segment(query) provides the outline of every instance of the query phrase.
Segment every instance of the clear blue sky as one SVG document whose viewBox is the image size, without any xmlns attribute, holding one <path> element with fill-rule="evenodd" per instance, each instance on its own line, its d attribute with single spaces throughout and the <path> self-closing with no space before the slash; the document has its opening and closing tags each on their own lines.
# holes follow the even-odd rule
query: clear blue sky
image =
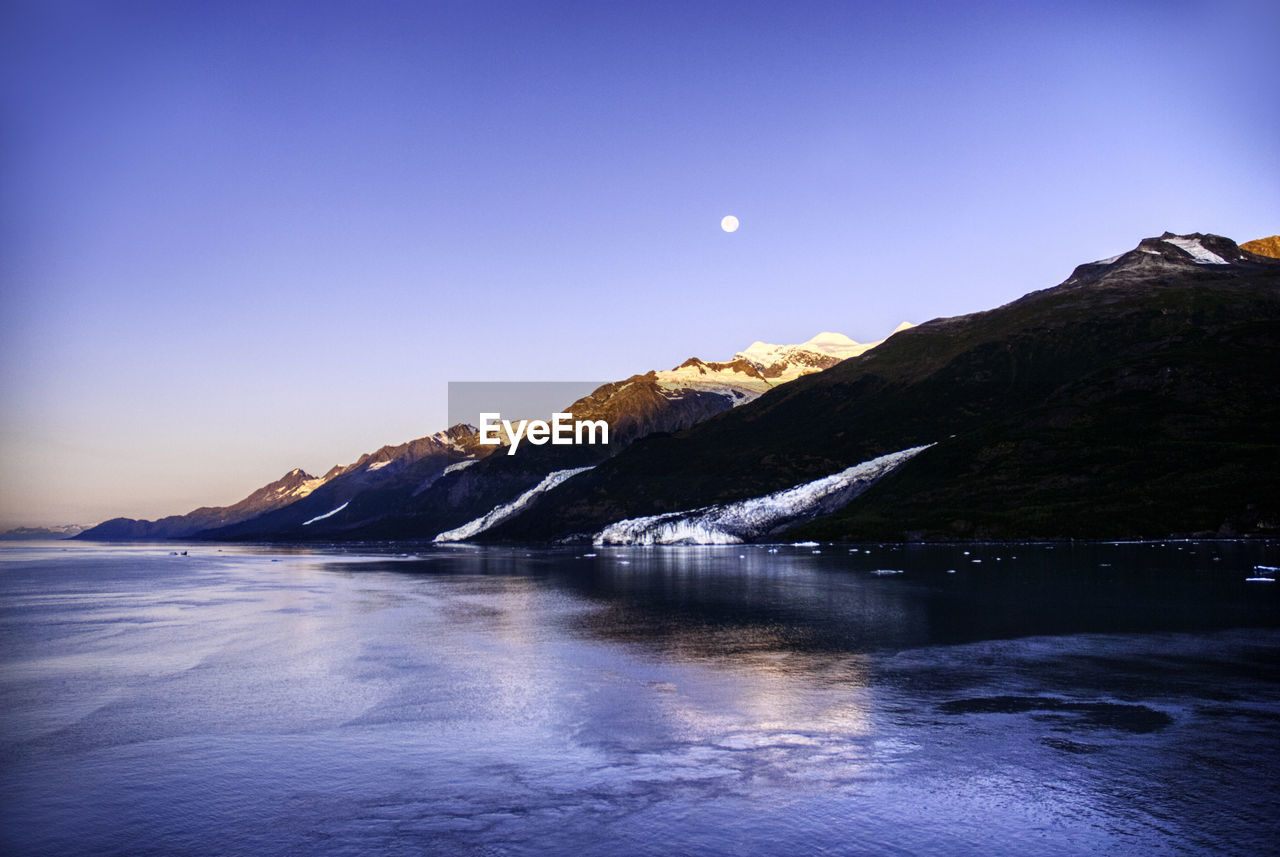
<svg viewBox="0 0 1280 857">
<path fill-rule="evenodd" d="M 1064 279 L 1075 264 L 1111 255 L 1163 231 L 1212 231 L 1242 240 L 1280 232 L 1280 113 L 1274 106 L 1280 15 L 1274 2 L 604 2 L 82 2 L 9 0 L 0 7 L 3 126 L 0 141 L 0 526 L 98 521 L 116 515 L 152 517 L 235 500 L 297 465 L 316 473 L 378 447 L 444 428 L 447 381 L 617 378 L 698 356 L 723 359 L 756 339 L 794 343 L 827 328 L 872 341 L 899 323 L 989 308 Z M 741 218 L 736 234 L 720 231 L 721 216 Z"/>
</svg>

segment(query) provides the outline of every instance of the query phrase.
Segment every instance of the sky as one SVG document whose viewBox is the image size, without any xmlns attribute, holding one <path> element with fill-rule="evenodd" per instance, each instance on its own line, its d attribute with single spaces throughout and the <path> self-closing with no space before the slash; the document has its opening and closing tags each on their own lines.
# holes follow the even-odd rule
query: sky
<svg viewBox="0 0 1280 857">
<path fill-rule="evenodd" d="M 1280 112 L 1269 104 L 1279 72 L 1280 5 L 1270 2 L 644 2 L 384 2 L 6 0 L 0 17 L 0 528 L 162 516 L 235 501 L 296 466 L 317 474 L 373 450 L 445 428 L 448 382 L 615 379 L 699 357 L 724 360 L 753 341 L 800 342 L 825 329 L 877 341 L 899 324 L 987 309 L 1064 280 L 1075 265 L 1119 253 L 1164 230 L 1214 232 L 1242 241 L 1280 232 Z M 719 227 L 728 213 L 742 222 L 732 235 Z"/>
</svg>

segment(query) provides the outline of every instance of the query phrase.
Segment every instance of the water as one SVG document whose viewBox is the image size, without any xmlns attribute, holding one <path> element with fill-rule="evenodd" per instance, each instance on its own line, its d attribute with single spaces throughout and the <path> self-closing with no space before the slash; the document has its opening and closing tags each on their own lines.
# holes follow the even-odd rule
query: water
<svg viewBox="0 0 1280 857">
<path fill-rule="evenodd" d="M 11 545 L 0 553 L 0 852 L 28 855 L 809 855 L 1275 854 L 1280 781 L 1280 584 L 1244 582 L 1256 563 L 1280 565 L 1280 544 L 1204 542 L 1090 546 L 842 547 L 598 549 L 422 548 L 422 554 L 186 546 L 188 557 L 157 546 Z"/>
</svg>

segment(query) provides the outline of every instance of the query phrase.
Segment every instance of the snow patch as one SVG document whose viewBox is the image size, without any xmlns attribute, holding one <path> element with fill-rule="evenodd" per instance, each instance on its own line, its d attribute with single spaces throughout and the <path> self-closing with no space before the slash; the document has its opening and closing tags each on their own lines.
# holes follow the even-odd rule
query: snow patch
<svg viewBox="0 0 1280 857">
<path fill-rule="evenodd" d="M 538 496 L 552 489 L 575 475 L 590 470 L 593 466 L 582 467 L 555 471 L 543 478 L 537 485 L 523 493 L 514 500 L 496 507 L 485 515 L 454 529 L 440 533 L 434 538 L 434 542 L 449 542 L 464 541 L 519 514 Z"/>
<path fill-rule="evenodd" d="M 326 483 L 327 479 L 324 477 L 319 477 L 305 481 L 292 491 L 292 495 L 299 499 L 307 496 L 317 488 Z"/>
<path fill-rule="evenodd" d="M 821 332 L 799 346 L 804 349 L 834 356 L 846 356 L 861 352 L 865 347 L 860 343 L 843 334 L 835 332 Z"/>
<path fill-rule="evenodd" d="M 623 544 L 733 544 L 769 536 L 802 522 L 839 509 L 879 479 L 932 445 L 928 444 L 878 457 L 826 477 L 756 498 L 684 511 L 622 520 L 609 525 L 594 536 L 594 545 Z"/>
<path fill-rule="evenodd" d="M 468 460 L 460 461 L 449 465 L 444 469 L 443 474 L 447 474 L 453 472 L 461 470 L 474 464 L 478 463 L 478 459 L 470 459 Z"/>
<path fill-rule="evenodd" d="M 1192 256 L 1197 264 L 1229 265 L 1230 263 L 1214 253 L 1208 250 L 1196 239 L 1174 237 L 1163 239 L 1164 242 L 1179 248 Z"/>
<path fill-rule="evenodd" d="M 346 501 L 336 508 L 328 512 L 315 517 L 303 523 L 302 526 L 306 526 L 328 518 L 337 514 L 347 507 L 350 501 Z"/>
<path fill-rule="evenodd" d="M 385 460 L 372 463 L 367 466 L 366 471 L 370 472 L 378 470 L 390 464 L 390 460 Z"/>
</svg>

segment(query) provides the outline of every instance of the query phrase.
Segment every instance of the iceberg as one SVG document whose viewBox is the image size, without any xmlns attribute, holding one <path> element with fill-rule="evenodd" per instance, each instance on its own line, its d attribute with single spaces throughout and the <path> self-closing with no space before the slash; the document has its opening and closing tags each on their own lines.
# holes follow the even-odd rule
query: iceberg
<svg viewBox="0 0 1280 857">
<path fill-rule="evenodd" d="M 932 445 L 926 444 L 881 456 L 819 479 L 759 497 L 684 511 L 621 520 L 609 525 L 592 537 L 595 545 L 628 544 L 648 545 L 667 544 L 735 544 L 770 536 L 810 519 L 836 511 L 880 479 Z"/>
</svg>

